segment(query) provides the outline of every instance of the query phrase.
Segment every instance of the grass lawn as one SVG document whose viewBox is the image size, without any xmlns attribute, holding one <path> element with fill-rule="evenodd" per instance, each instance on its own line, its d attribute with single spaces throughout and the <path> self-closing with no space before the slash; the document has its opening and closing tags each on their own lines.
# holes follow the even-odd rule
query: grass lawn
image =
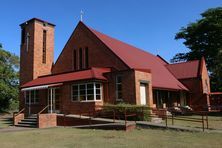
<svg viewBox="0 0 222 148">
<path fill-rule="evenodd" d="M 168 147 L 172 148 L 195 147 L 203 147 L 201 148 L 209 147 L 213 147 L 218 148 L 222 146 L 222 139 L 221 141 L 222 134 L 216 133 L 201 133 L 181 132 L 166 130 L 139 129 L 128 132 L 123 131 L 107 130 L 78 129 L 72 128 L 53 128 L 49 129 L 40 129 L 24 131 L 10 132 L 4 133 L 0 133 L 0 148 L 7 148 L 20 147 L 27 148 L 31 147 L 35 148 L 38 147 L 42 148 L 44 147 L 51 148 L 62 147 L 79 148 L 83 147 L 98 148 L 121 147 L 145 147 L 143 148 L 152 147 Z"/>
</svg>

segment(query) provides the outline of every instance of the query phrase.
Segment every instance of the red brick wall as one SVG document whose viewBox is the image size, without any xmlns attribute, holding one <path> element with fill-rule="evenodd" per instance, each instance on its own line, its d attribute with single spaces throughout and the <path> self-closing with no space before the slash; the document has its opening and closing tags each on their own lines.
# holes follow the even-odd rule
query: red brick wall
<svg viewBox="0 0 222 148">
<path fill-rule="evenodd" d="M 127 66 L 116 56 L 101 42 L 96 38 L 94 34 L 92 34 L 82 23 L 78 24 L 78 25 L 65 46 L 53 68 L 53 73 L 61 73 L 69 71 L 73 71 L 73 50 L 76 49 L 77 51 L 77 58 L 79 54 L 77 49 L 82 48 L 83 50 L 83 55 L 84 53 L 85 47 L 88 47 L 89 61 L 89 67 L 112 67 L 118 69 L 118 70 L 127 69 Z M 83 64 L 84 66 L 84 61 Z"/>
<path fill-rule="evenodd" d="M 212 92 L 211 91 L 210 86 L 210 80 L 207 69 L 206 64 L 204 59 L 202 58 L 201 60 L 202 64 L 201 62 L 202 66 L 201 73 L 202 86 L 202 90 L 203 94 L 204 94 L 203 99 L 205 103 L 205 105 L 210 105 L 210 101 L 208 93 Z"/>
<path fill-rule="evenodd" d="M 27 32 L 28 32 L 30 36 L 29 41 L 29 45 L 28 52 L 26 49 L 27 43 L 21 45 L 20 50 L 20 86 L 38 77 L 44 75 L 51 74 L 51 71 L 54 58 L 54 26 L 48 25 L 44 26 L 42 22 L 35 20 L 33 20 L 27 24 L 23 24 L 23 28 L 25 28 L 27 34 Z M 43 30 L 47 30 L 46 45 L 46 64 L 42 63 L 43 47 Z M 24 97 L 22 92 L 20 92 L 20 108 L 21 110 L 25 106 Z M 35 113 L 39 109 L 35 104 L 32 108 L 36 111 L 34 111 Z"/>
<path fill-rule="evenodd" d="M 18 123 L 19 122 L 24 119 L 24 113 L 21 113 L 17 115 L 15 112 L 13 115 L 13 125 L 17 125 Z"/>
<path fill-rule="evenodd" d="M 108 92 L 107 98 L 105 98 L 105 103 L 109 103 L 114 104 L 118 102 L 116 99 L 116 76 L 120 75 L 121 77 L 122 75 L 122 90 L 123 100 L 125 103 L 136 104 L 135 95 L 135 85 L 134 81 L 135 81 L 134 71 L 132 70 L 128 70 L 124 71 L 118 71 L 106 74 L 105 76 L 106 76 L 108 80 L 107 87 L 108 85 L 108 89 L 107 94 Z"/>
<path fill-rule="evenodd" d="M 60 126 L 75 126 L 82 125 L 97 124 L 103 124 L 108 123 L 110 122 L 100 121 L 92 120 L 88 119 L 78 118 L 66 116 L 65 117 L 63 116 L 59 116 L 58 114 L 57 119 L 57 125 Z"/>
<path fill-rule="evenodd" d="M 28 52 L 26 49 L 27 43 L 21 45 L 20 54 L 20 85 L 22 85 L 27 82 L 36 78 L 39 76 L 50 74 L 54 58 L 54 27 L 49 25 L 44 26 L 42 22 L 36 21 L 32 21 L 23 27 L 30 36 L 29 41 L 29 45 Z M 47 30 L 46 45 L 46 64 L 42 64 L 43 46 L 43 30 Z"/>
<path fill-rule="evenodd" d="M 34 47 L 34 22 L 30 23 L 29 24 L 29 25 L 25 27 L 26 33 L 29 32 L 30 36 L 28 50 L 27 52 L 26 47 L 27 46 L 26 42 L 23 44 L 21 44 L 20 51 L 20 85 L 22 85 L 27 82 L 33 79 L 33 67 L 34 59 L 33 61 Z"/>
<path fill-rule="evenodd" d="M 86 102 L 74 101 L 71 100 L 71 85 L 75 83 L 66 83 L 66 84 L 62 86 L 60 91 L 62 96 L 61 98 L 60 96 L 60 105 L 61 103 L 60 110 L 61 112 L 67 114 L 72 114 L 89 113 L 87 112 L 91 111 L 95 110 L 95 106 L 98 105 L 103 105 L 103 100 L 99 101 Z"/>
<path fill-rule="evenodd" d="M 44 128 L 53 127 L 57 126 L 57 114 L 53 113 L 54 114 L 39 114 L 37 120 L 38 118 L 38 128 Z"/>
<path fill-rule="evenodd" d="M 43 26 L 43 23 L 39 22 L 36 22 L 34 27 L 35 31 L 34 36 L 34 67 L 33 72 L 34 70 L 33 77 L 34 79 L 38 77 L 39 76 L 51 74 L 52 65 L 54 60 L 54 27 L 50 26 Z M 42 63 L 43 49 L 43 30 L 46 30 L 46 63 Z"/>
<path fill-rule="evenodd" d="M 190 91 L 190 100 L 189 104 L 195 108 L 200 108 L 197 106 L 200 106 L 207 105 L 207 101 L 202 91 L 203 90 L 202 87 L 202 80 L 199 78 L 192 78 L 190 79 L 186 79 L 180 80 Z"/>
<path fill-rule="evenodd" d="M 205 61 L 202 57 L 201 64 L 201 75 L 202 85 L 202 89 L 203 93 L 207 94 L 211 92 L 210 89 L 210 81 L 206 65 Z"/>
<path fill-rule="evenodd" d="M 151 73 L 139 71 L 135 70 L 134 75 L 135 73 L 135 83 L 134 81 L 136 96 L 136 104 L 140 105 L 141 104 L 140 95 L 140 83 L 144 83 L 145 82 L 147 84 L 146 89 L 147 87 L 146 95 L 147 99 L 146 100 L 147 104 L 151 107 L 153 107 L 153 101 L 152 86 L 152 77 Z"/>
<path fill-rule="evenodd" d="M 202 110 L 203 108 L 203 106 L 210 105 L 209 98 L 208 94 L 207 96 L 206 94 L 210 92 L 210 81 L 206 65 L 204 58 L 202 58 L 200 62 L 199 71 L 199 73 L 198 77 L 194 78 L 184 79 L 180 80 L 190 91 L 190 105 L 194 106 L 192 107 L 199 109 L 197 110 Z"/>
</svg>

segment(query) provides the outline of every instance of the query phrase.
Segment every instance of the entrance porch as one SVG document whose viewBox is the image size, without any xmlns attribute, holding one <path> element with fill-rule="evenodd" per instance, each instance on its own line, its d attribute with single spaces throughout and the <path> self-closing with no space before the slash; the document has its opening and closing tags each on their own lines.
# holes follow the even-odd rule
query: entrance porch
<svg viewBox="0 0 222 148">
<path fill-rule="evenodd" d="M 51 85 L 41 85 L 43 86 L 25 88 L 21 90 L 24 100 L 23 108 L 25 108 L 25 114 L 26 116 L 30 116 L 33 114 L 38 114 L 39 112 L 46 113 L 60 113 L 60 92 L 62 84 L 55 84 Z"/>
<path fill-rule="evenodd" d="M 183 91 L 172 91 L 166 90 L 154 89 L 153 92 L 153 97 L 154 107 L 159 108 L 166 108 L 178 106 L 184 106 L 189 105 L 189 94 L 187 92 Z"/>
</svg>

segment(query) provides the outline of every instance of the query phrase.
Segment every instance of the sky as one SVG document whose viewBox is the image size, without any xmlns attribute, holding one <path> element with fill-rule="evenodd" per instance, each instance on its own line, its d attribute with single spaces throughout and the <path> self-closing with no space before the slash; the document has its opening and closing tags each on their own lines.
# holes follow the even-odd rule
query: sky
<svg viewBox="0 0 222 148">
<path fill-rule="evenodd" d="M 0 16 L 1 20 L 0 29 L 0 43 L 2 43 L 4 49 L 13 53 L 19 56 L 20 52 L 21 30 L 19 24 L 20 24 L 34 17 L 47 21 L 56 25 L 55 30 L 55 51 L 54 60 L 56 60 L 77 24 L 80 20 L 80 11 L 84 10 L 83 22 L 87 25 L 101 32 L 142 49 L 156 55 L 158 54 L 168 61 L 177 53 L 190 51 L 183 44 L 183 40 L 174 40 L 175 35 L 182 27 L 201 18 L 200 14 L 210 8 L 222 6 L 222 0 L 1 0 L 0 5 Z"/>
</svg>

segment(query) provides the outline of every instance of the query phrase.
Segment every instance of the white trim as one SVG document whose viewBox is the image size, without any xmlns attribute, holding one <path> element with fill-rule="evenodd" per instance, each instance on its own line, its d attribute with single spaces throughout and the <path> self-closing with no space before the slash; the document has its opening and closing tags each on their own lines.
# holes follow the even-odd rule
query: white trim
<svg viewBox="0 0 222 148">
<path fill-rule="evenodd" d="M 49 85 L 41 85 L 43 86 L 38 86 L 25 88 L 21 89 L 21 91 L 26 91 L 40 89 L 44 89 L 49 87 Z"/>
<path fill-rule="evenodd" d="M 80 83 L 71 85 L 71 102 L 98 102 L 103 100 L 103 94 L 102 96 L 103 89 L 102 89 L 103 87 L 102 86 L 103 84 L 99 82 L 90 82 L 86 83 Z M 87 94 L 87 84 L 93 84 L 93 94 L 90 95 L 93 95 L 93 100 L 88 100 L 87 97 L 88 97 Z M 85 90 L 86 100 L 80 100 L 80 85 L 85 85 Z M 78 98 L 77 100 L 73 100 L 73 86 L 78 86 Z M 97 96 L 96 91 L 96 84 L 100 84 L 100 94 L 97 95 L 100 95 L 100 100 L 96 100 L 96 94 Z"/>
<path fill-rule="evenodd" d="M 20 91 L 26 91 L 33 90 L 44 89 L 54 86 L 62 85 L 62 83 L 56 83 L 58 84 L 52 84 L 44 85 L 29 87 L 20 89 L 22 90 Z"/>
</svg>

